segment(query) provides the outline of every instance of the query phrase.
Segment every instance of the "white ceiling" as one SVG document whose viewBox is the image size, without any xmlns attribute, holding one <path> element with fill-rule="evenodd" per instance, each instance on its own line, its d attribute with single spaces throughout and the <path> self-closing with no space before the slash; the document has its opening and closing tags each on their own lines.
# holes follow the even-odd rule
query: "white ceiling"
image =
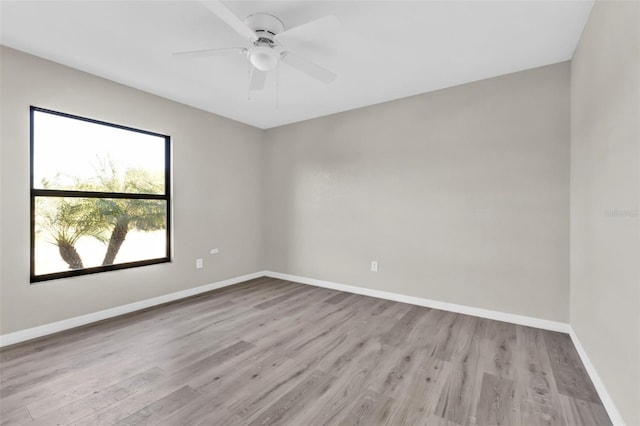
<svg viewBox="0 0 640 426">
<path fill-rule="evenodd" d="M 266 12 L 279 17 L 287 28 L 330 14 L 337 16 L 343 25 L 322 39 L 287 48 L 337 73 L 338 77 L 332 84 L 325 85 L 283 64 L 279 67 L 278 104 L 276 109 L 276 72 L 268 74 L 265 89 L 248 97 L 248 63 L 242 55 L 179 60 L 171 54 L 179 51 L 232 46 L 247 46 L 247 42 L 199 2 L 172 1 L 1 1 L 1 42 L 5 45 L 198 108 L 262 128 L 268 128 L 571 59 L 594 1 L 338 1 L 258 1 L 224 2 L 241 19 L 254 12 Z"/>
</svg>

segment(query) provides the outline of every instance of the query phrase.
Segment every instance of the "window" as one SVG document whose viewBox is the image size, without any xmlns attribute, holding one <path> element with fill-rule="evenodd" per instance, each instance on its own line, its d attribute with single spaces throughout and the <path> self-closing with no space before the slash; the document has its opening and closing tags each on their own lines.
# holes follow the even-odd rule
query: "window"
<svg viewBox="0 0 640 426">
<path fill-rule="evenodd" d="M 31 106 L 31 283 L 53 279 L 166 262 L 170 261 L 170 140 L 168 136 L 43 109 Z"/>
</svg>

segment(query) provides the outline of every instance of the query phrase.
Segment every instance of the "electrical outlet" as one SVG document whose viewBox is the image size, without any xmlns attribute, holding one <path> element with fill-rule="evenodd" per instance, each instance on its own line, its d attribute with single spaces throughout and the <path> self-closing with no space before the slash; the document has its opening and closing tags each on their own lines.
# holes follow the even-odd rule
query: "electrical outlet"
<svg viewBox="0 0 640 426">
<path fill-rule="evenodd" d="M 203 267 L 203 259 L 201 258 L 197 259 L 196 260 L 196 268 L 198 269 L 202 269 Z"/>
<path fill-rule="evenodd" d="M 210 250 L 210 254 L 213 255 L 219 254 L 219 249 L 217 248 L 213 248 Z"/>
<path fill-rule="evenodd" d="M 372 261 L 371 262 L 371 271 L 374 272 L 378 272 L 378 261 L 374 261 L 376 260 Z"/>
</svg>

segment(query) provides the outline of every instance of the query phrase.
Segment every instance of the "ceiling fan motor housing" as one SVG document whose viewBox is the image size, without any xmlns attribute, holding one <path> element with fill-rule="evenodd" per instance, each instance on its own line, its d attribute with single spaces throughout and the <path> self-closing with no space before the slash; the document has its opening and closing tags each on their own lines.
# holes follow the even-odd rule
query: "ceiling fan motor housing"
<svg viewBox="0 0 640 426">
<path fill-rule="evenodd" d="M 275 43 L 274 39 L 275 35 L 284 31 L 285 27 L 281 20 L 272 15 L 264 13 L 258 13 L 247 16 L 244 23 L 255 33 L 259 40 L 255 43 L 267 43 L 271 45 Z"/>
</svg>

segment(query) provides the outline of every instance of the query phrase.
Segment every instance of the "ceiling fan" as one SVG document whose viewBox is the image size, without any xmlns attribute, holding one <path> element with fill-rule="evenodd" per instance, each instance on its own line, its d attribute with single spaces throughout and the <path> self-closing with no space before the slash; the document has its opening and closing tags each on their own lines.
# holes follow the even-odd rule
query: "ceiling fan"
<svg viewBox="0 0 640 426">
<path fill-rule="evenodd" d="M 242 54 L 246 56 L 251 65 L 250 75 L 249 90 L 261 90 L 265 85 L 266 73 L 274 69 L 282 62 L 324 83 L 330 83 L 336 78 L 336 74 L 315 63 L 284 49 L 285 45 L 317 39 L 339 24 L 338 19 L 334 16 L 330 15 L 286 30 L 282 21 L 273 15 L 262 13 L 251 14 L 243 21 L 234 14 L 219 0 L 203 0 L 201 3 L 220 18 L 224 22 L 238 33 L 247 38 L 250 43 L 249 47 L 236 47 L 196 50 L 175 53 L 174 56 L 187 57 L 195 57 Z"/>
</svg>

